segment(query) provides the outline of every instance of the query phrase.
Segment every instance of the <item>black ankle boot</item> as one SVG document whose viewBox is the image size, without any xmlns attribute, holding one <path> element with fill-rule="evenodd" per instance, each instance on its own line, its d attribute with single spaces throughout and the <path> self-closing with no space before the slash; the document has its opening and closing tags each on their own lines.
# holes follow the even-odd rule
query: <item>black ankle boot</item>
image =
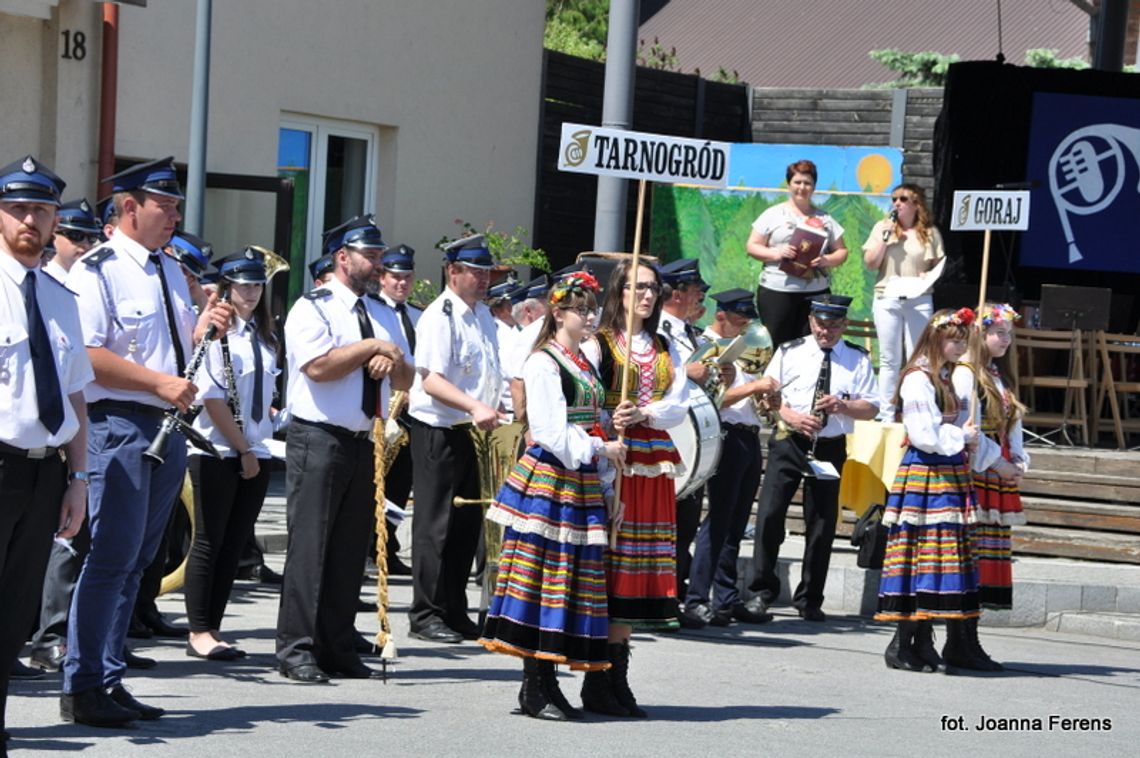
<svg viewBox="0 0 1140 758">
<path fill-rule="evenodd" d="M 924 662 L 931 672 L 936 672 L 944 664 L 935 647 L 934 642 L 933 621 L 925 620 L 917 623 L 914 639 L 913 649 L 915 654 Z"/>
<path fill-rule="evenodd" d="M 583 718 L 581 711 L 570 705 L 560 689 L 554 663 L 548 661 L 538 660 L 537 663 L 539 676 L 543 693 L 547 700 L 570 720 L 579 720 Z"/>
<path fill-rule="evenodd" d="M 978 670 L 989 671 L 1003 671 L 1004 667 L 1000 663 L 993 660 L 980 645 L 978 634 L 979 618 L 972 618 L 964 621 L 964 628 L 965 640 L 972 653 L 972 657 L 979 666 Z"/>
<path fill-rule="evenodd" d="M 519 706 L 524 713 L 534 718 L 563 721 L 567 719 L 566 715 L 550 702 L 546 695 L 539 669 L 539 663 L 535 658 L 527 657 L 522 660 L 524 664 L 523 683 L 518 696 Z"/>
<path fill-rule="evenodd" d="M 619 703 L 615 697 L 609 676 L 609 671 L 589 671 L 585 675 L 581 691 L 581 698 L 584 709 L 591 712 L 611 716 L 627 717 L 631 714 Z"/>
<path fill-rule="evenodd" d="M 897 626 L 895 634 L 884 653 L 884 659 L 888 668 L 922 672 L 925 668 L 924 662 L 913 649 L 913 642 L 918 624 L 912 621 L 900 621 Z"/>
<path fill-rule="evenodd" d="M 946 619 L 946 641 L 942 650 L 942 654 L 948 674 L 951 669 L 974 670 L 984 670 L 982 661 L 977 658 L 969 642 L 966 621 L 961 619 Z"/>
<path fill-rule="evenodd" d="M 628 671 L 630 656 L 630 647 L 628 641 L 620 643 L 611 643 L 607 645 L 608 656 L 611 663 L 611 668 L 608 672 L 614 695 L 617 701 L 632 717 L 641 718 L 646 718 L 648 714 L 639 707 L 628 683 Z"/>
</svg>

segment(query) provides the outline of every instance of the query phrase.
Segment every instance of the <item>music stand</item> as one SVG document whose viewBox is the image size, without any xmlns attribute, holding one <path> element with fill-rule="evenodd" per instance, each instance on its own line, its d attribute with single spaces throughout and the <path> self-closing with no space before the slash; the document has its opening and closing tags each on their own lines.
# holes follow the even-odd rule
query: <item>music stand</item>
<svg viewBox="0 0 1140 758">
<path fill-rule="evenodd" d="M 1038 312 L 1040 329 L 1067 331 L 1071 332 L 1068 366 L 1066 378 L 1068 384 L 1072 382 L 1075 368 L 1075 352 L 1078 348 L 1078 331 L 1103 331 L 1108 328 L 1112 289 L 1104 288 L 1043 284 Z M 1068 434 L 1070 403 L 1066 394 L 1059 429 L 1041 435 L 1025 430 L 1025 434 L 1044 444 L 1055 444 L 1048 440 L 1049 436 L 1059 433 L 1069 446 L 1076 446 Z M 1066 387 L 1066 393 L 1072 390 Z M 1086 440 L 1089 445 L 1093 440 Z"/>
</svg>

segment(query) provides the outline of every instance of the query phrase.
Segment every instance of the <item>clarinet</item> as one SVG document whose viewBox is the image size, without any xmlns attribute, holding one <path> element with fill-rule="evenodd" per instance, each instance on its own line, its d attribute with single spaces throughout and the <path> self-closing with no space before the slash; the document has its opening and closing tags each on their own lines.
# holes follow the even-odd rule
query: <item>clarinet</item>
<svg viewBox="0 0 1140 758">
<path fill-rule="evenodd" d="M 820 371 L 812 402 L 811 414 L 819 420 L 822 429 L 827 424 L 828 418 L 827 412 L 817 407 L 820 400 L 829 393 L 830 385 L 830 360 L 825 359 Z M 809 460 L 814 460 L 816 447 L 819 437 L 818 433 L 812 436 L 812 445 L 807 456 Z"/>
<path fill-rule="evenodd" d="M 240 400 L 237 390 L 231 354 L 229 348 L 227 336 L 223 336 L 220 341 L 223 361 L 223 373 L 226 384 L 226 399 L 239 431 L 244 435 L 244 425 Z"/>
<path fill-rule="evenodd" d="M 214 446 L 194 429 L 191 424 L 201 410 L 201 406 L 193 406 L 184 414 L 179 414 L 175 408 L 167 411 L 156 436 L 143 455 L 154 467 L 164 462 L 170 436 L 176 430 L 180 432 L 196 446 L 221 459 L 220 454 Z M 210 324 L 194 352 L 184 371 L 183 378 L 189 381 L 193 381 L 204 359 L 209 346 L 217 331 L 215 324 Z M 229 302 L 229 290 L 220 297 L 219 302 Z"/>
</svg>

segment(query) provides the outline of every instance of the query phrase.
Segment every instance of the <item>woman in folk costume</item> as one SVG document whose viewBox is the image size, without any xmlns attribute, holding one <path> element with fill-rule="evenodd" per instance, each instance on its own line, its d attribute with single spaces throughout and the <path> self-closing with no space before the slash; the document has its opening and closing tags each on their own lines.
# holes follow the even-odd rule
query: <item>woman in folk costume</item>
<svg viewBox="0 0 1140 758">
<path fill-rule="evenodd" d="M 1011 525 L 1026 523 L 1019 492 L 1020 480 L 1030 464 L 1024 446 L 1022 423 L 1025 407 L 1017 398 L 1016 376 L 1012 364 L 1013 325 L 1020 317 L 1009 304 L 985 304 L 978 317 L 971 338 L 969 363 L 960 364 L 953 373 L 953 384 L 961 406 L 960 421 L 967 416 L 971 395 L 978 394 L 976 422 L 982 433 L 972 461 L 973 478 L 977 503 L 976 522 L 970 525 L 971 550 L 979 573 L 979 601 L 982 608 L 1012 609 Z M 949 664 L 978 670 L 999 671 L 1004 667 L 990 658 L 978 641 L 977 619 L 968 619 L 964 624 L 966 658 Z"/>
<path fill-rule="evenodd" d="M 943 310 L 935 313 L 918 340 L 915 350 L 902 372 L 894 403 L 907 432 L 908 447 L 898 468 L 882 521 L 889 531 L 879 591 L 877 620 L 898 622 L 898 628 L 885 653 L 887 667 L 915 671 L 936 671 L 943 662 L 934 647 L 932 621 L 943 618 L 947 624 L 947 643 L 943 655 L 956 659 L 963 623 L 979 616 L 977 574 L 971 555 L 967 527 L 972 515 L 972 482 L 968 466 L 969 453 L 977 444 L 977 433 L 972 419 L 958 427 L 959 402 L 952 383 L 952 369 L 965 354 L 973 312 L 967 307 L 957 311 Z"/>
<path fill-rule="evenodd" d="M 598 283 L 583 271 L 569 275 L 552 289 L 548 315 L 522 371 L 529 406 L 542 412 L 529 413 L 529 429 L 534 442 L 516 464 L 488 512 L 487 519 L 505 526 L 496 590 L 485 621 L 481 643 L 490 650 L 523 657 L 524 679 L 518 698 L 521 709 L 532 717 L 556 720 L 582 717 L 580 712 L 569 705 L 558 687 L 554 666 L 558 662 L 576 670 L 597 671 L 610 667 L 607 651 L 608 624 L 604 562 L 607 515 L 598 465 L 608 459 L 620 467 L 626 448 L 618 441 L 606 441 L 599 422 L 604 391 L 596 372 L 580 351 L 580 342 L 592 328 L 596 316 Z"/>
<path fill-rule="evenodd" d="M 647 714 L 638 705 L 628 683 L 631 629 L 676 629 L 675 531 L 676 507 L 674 478 L 682 469 L 681 459 L 666 430 L 684 421 L 688 405 L 685 371 L 675 369 L 680 359 L 664 338 L 656 334 L 662 305 L 660 276 L 655 268 L 643 265 L 632 271 L 631 261 L 624 261 L 615 268 L 608 283 L 596 339 L 583 345 L 585 354 L 598 369 L 605 388 L 605 407 L 612 410 L 613 428 L 625 437 L 628 448 L 614 522 L 615 538 L 607 555 L 606 574 L 610 624 L 608 654 L 612 668 L 587 674 L 582 693 L 584 707 L 595 712 L 644 718 Z M 623 366 L 630 362 L 629 400 L 620 403 Z M 626 335 L 626 303 L 632 290 L 634 307 L 631 333 Z M 614 695 L 622 708 L 611 709 L 607 691 Z"/>
</svg>

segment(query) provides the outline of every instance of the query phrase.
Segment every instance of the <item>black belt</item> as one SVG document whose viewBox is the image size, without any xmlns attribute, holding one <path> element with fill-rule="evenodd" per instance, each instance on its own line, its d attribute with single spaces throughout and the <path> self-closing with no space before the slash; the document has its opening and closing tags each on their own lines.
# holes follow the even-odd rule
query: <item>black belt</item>
<svg viewBox="0 0 1140 758">
<path fill-rule="evenodd" d="M 353 431 L 333 424 L 308 420 L 297 417 L 293 417 L 290 423 L 297 423 L 314 427 L 322 430 L 335 436 L 350 438 L 361 440 L 371 440 L 371 431 Z"/>
<path fill-rule="evenodd" d="M 57 455 L 60 448 L 48 446 L 26 449 L 19 448 L 0 441 L 0 453 L 34 460 L 44 459 Z"/>
<path fill-rule="evenodd" d="M 722 427 L 751 434 L 758 434 L 760 430 L 759 426 L 736 422 L 722 422 Z"/>
<path fill-rule="evenodd" d="M 131 401 L 104 399 L 88 404 L 88 412 L 105 414 L 112 412 L 136 414 L 157 418 L 163 417 L 165 413 L 164 409 L 152 405 Z"/>
</svg>

